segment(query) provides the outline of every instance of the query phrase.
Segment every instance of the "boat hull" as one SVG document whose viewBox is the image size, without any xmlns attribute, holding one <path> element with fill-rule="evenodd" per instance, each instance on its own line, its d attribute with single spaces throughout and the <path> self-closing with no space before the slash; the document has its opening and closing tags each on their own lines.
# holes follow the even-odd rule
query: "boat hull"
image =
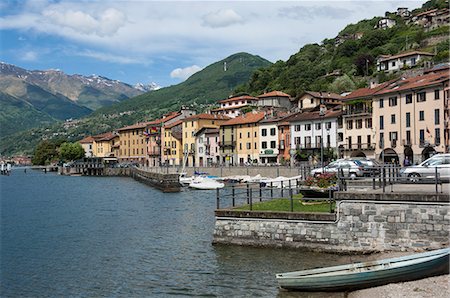
<svg viewBox="0 0 450 298">
<path fill-rule="evenodd" d="M 293 273 L 278 274 L 277 277 L 280 287 L 289 290 L 331 292 L 354 290 L 383 285 L 385 284 L 415 280 L 427 277 L 435 276 L 449 273 L 449 254 L 447 249 L 444 253 L 411 260 L 404 258 L 405 260 L 392 265 L 391 262 L 395 262 L 395 258 L 382 261 L 368 262 L 366 267 L 364 263 L 348 265 L 347 273 L 341 270 L 336 274 L 331 270 L 329 274 L 325 272 L 327 268 L 319 269 L 319 274 L 314 274 L 314 270 L 308 270 L 312 273 L 300 277 Z M 360 272 L 351 272 L 351 266 L 359 268 Z M 345 266 L 337 266 L 335 267 L 328 267 L 331 269 Z M 298 274 L 302 274 L 301 270 Z"/>
</svg>

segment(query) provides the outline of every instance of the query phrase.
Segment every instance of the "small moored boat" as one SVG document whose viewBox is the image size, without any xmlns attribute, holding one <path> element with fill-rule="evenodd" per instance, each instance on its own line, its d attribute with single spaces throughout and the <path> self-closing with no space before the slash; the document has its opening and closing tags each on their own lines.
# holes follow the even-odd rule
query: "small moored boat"
<svg viewBox="0 0 450 298">
<path fill-rule="evenodd" d="M 281 288 L 286 289 L 304 291 L 341 291 L 358 289 L 377 286 L 389 283 L 415 280 L 427 277 L 449 273 L 449 258 L 450 248 L 447 248 L 433 251 L 400 257 L 381 260 L 315 269 L 294 272 L 275 274 Z"/>
<path fill-rule="evenodd" d="M 224 187 L 224 183 L 222 183 L 210 178 L 200 176 L 195 178 L 194 179 L 189 185 L 190 188 L 192 188 L 204 190 L 208 190 L 222 188 Z"/>
</svg>

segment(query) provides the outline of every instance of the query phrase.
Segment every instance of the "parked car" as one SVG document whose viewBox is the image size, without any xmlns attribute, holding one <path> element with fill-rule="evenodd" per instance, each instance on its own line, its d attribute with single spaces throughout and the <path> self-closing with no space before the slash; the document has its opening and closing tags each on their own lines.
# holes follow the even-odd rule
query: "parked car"
<svg viewBox="0 0 450 298">
<path fill-rule="evenodd" d="M 323 168 L 317 168 L 312 170 L 311 173 L 312 176 L 316 176 L 322 173 L 333 173 L 337 174 L 342 169 L 344 175 L 353 179 L 357 177 L 362 177 L 364 173 L 362 164 L 355 160 L 343 159 L 335 160 Z"/>
<path fill-rule="evenodd" d="M 424 161 L 418 165 L 411 166 L 402 168 L 400 171 L 401 177 L 409 177 L 411 181 L 417 181 L 421 178 L 434 178 L 437 170 L 439 177 L 447 181 L 450 179 L 450 154 L 437 154 Z"/>
<path fill-rule="evenodd" d="M 361 164 L 363 167 L 363 176 L 369 176 L 376 175 L 380 174 L 380 170 L 382 166 L 382 164 L 377 161 L 373 159 L 366 158 L 360 157 L 362 158 L 350 158 L 350 160 L 354 160 Z"/>
</svg>

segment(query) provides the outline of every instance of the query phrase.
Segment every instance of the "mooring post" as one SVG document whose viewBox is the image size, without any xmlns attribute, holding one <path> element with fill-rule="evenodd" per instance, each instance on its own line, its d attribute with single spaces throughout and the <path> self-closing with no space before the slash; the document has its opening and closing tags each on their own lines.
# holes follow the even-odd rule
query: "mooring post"
<svg viewBox="0 0 450 298">
<path fill-rule="evenodd" d="M 260 182 L 259 184 L 259 200 L 261 203 L 262 199 L 262 187 Z"/>
<path fill-rule="evenodd" d="M 252 188 L 250 188 L 250 196 L 249 201 L 250 211 L 252 211 Z"/>
<path fill-rule="evenodd" d="M 249 185 L 248 181 L 246 185 L 247 191 L 247 204 L 249 204 Z"/>
<path fill-rule="evenodd" d="M 383 193 L 385 193 L 386 179 L 386 169 L 383 167 L 382 177 L 383 183 L 382 182 L 383 189 Z"/>
<path fill-rule="evenodd" d="M 235 207 L 235 187 L 236 186 L 232 185 L 232 206 Z"/>
<path fill-rule="evenodd" d="M 332 207 L 332 195 L 331 188 L 328 189 L 329 193 L 329 199 L 330 209 L 330 213 L 331 213 L 333 212 Z"/>
<path fill-rule="evenodd" d="M 438 192 L 438 169 L 439 168 L 435 167 L 435 189 L 437 195 Z"/>
<path fill-rule="evenodd" d="M 281 197 L 284 197 L 284 192 L 283 179 L 281 182 Z"/>
<path fill-rule="evenodd" d="M 270 189 L 271 199 L 273 199 L 273 182 L 270 182 Z"/>
<path fill-rule="evenodd" d="M 220 201 L 219 188 L 217 188 L 216 191 L 216 209 L 219 209 L 220 208 L 219 201 Z"/>
</svg>

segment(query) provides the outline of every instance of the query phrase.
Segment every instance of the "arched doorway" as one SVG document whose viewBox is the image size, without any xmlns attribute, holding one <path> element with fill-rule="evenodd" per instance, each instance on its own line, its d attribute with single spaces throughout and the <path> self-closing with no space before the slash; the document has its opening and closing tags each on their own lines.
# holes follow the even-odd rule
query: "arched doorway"
<svg viewBox="0 0 450 298">
<path fill-rule="evenodd" d="M 366 157 L 365 153 L 364 153 L 361 151 L 356 151 L 352 153 L 351 156 L 352 157 L 361 157 L 365 158 Z"/>
<path fill-rule="evenodd" d="M 399 164 L 399 158 L 396 152 L 391 148 L 387 148 L 383 150 L 380 155 L 380 160 L 384 163 L 392 163 Z"/>
<path fill-rule="evenodd" d="M 405 161 L 407 157 L 411 166 L 412 165 L 414 164 L 414 156 L 413 151 L 410 146 L 405 146 L 404 151 L 404 152 Z"/>
<path fill-rule="evenodd" d="M 422 160 L 425 160 L 429 158 L 437 153 L 435 149 L 431 146 L 427 146 L 423 149 L 422 154 Z"/>
</svg>

